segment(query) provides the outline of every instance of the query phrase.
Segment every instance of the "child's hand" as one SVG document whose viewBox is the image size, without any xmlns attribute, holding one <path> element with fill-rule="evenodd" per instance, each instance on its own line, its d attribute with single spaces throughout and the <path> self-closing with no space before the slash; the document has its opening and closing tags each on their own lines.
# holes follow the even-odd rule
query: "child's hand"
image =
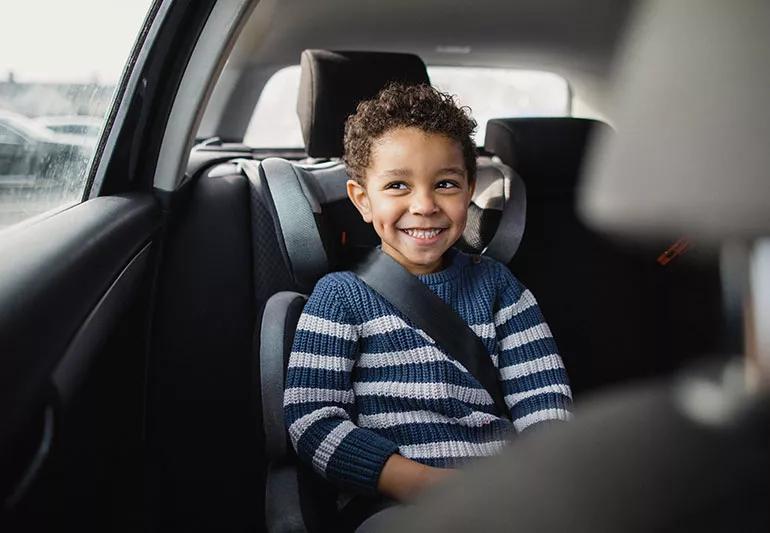
<svg viewBox="0 0 770 533">
<path fill-rule="evenodd" d="M 401 502 L 412 500 L 425 490 L 437 484 L 454 475 L 455 470 L 431 467 L 403 457 L 395 453 L 385 463 L 378 482 L 378 490 L 384 495 Z"/>
</svg>

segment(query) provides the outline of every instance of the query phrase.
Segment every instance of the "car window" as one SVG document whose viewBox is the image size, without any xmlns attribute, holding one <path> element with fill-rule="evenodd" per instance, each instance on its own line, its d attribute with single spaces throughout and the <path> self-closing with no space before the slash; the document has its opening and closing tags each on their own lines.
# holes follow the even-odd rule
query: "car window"
<svg viewBox="0 0 770 533">
<path fill-rule="evenodd" d="M 432 84 L 441 90 L 455 95 L 459 104 L 469 106 L 479 125 L 475 137 L 477 145 L 483 145 L 486 122 L 494 117 L 540 116 L 565 116 L 570 114 L 570 89 L 565 79 L 550 72 L 493 68 L 428 66 L 428 71 Z M 261 94 L 244 137 L 243 143 L 256 148 L 300 148 L 304 146 L 299 120 L 296 113 L 296 103 L 299 86 L 300 67 L 295 65 L 281 69 L 268 80 Z"/>
<path fill-rule="evenodd" d="M 95 127 L 91 127 L 83 125 L 55 125 L 53 126 L 49 126 L 47 127 L 56 133 L 72 134 L 79 135 L 98 135 L 99 129 Z"/>
<path fill-rule="evenodd" d="M 24 143 L 24 139 L 20 135 L 13 131 L 9 128 L 4 126 L 5 125 L 0 124 L 0 144 L 17 145 L 21 145 Z"/>
<path fill-rule="evenodd" d="M 129 2 L 106 2 L 98 0 L 70 0 L 66 2 L 27 0 L 4 10 L 0 22 L 0 111 L 0 229 L 64 204 L 80 201 L 84 195 L 89 165 L 112 101 L 115 88 L 146 15 L 153 0 L 133 0 Z"/>
</svg>

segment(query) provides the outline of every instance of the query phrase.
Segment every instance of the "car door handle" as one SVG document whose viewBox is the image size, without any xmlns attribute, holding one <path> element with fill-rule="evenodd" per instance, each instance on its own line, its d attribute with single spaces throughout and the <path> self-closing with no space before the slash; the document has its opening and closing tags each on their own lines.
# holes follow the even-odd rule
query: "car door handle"
<svg viewBox="0 0 770 533">
<path fill-rule="evenodd" d="M 10 492 L 4 503 L 4 510 L 10 510 L 22 499 L 38 476 L 44 465 L 52 447 L 54 435 L 55 419 L 54 409 L 51 405 L 47 405 L 44 410 L 43 415 L 43 426 L 39 444 L 36 449 L 27 466 L 22 473 L 14 487 Z"/>
</svg>

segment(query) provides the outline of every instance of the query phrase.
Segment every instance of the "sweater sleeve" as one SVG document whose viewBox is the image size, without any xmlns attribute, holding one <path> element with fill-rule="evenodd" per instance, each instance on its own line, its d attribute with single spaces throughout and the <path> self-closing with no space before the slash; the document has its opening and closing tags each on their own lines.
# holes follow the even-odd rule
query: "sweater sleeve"
<svg viewBox="0 0 770 533">
<path fill-rule="evenodd" d="M 352 380 L 352 371 L 358 352 L 359 329 L 350 317 L 336 282 L 328 276 L 320 280 L 308 301 L 299 320 L 288 367 L 284 403 L 285 420 L 291 440 L 299 458 L 328 480 L 345 489 L 367 494 L 375 494 L 378 480 L 385 461 L 399 449 L 395 443 L 370 430 L 358 427 L 355 423 L 355 398 Z"/>
<path fill-rule="evenodd" d="M 571 416 L 570 412 L 572 397 L 565 368 L 550 330 L 532 293 L 515 278 L 506 267 L 500 266 L 499 297 L 495 310 L 494 317 L 498 347 L 498 367 L 506 404 L 510 410 L 515 429 L 519 433 L 540 423 L 555 420 L 568 420 Z"/>
</svg>

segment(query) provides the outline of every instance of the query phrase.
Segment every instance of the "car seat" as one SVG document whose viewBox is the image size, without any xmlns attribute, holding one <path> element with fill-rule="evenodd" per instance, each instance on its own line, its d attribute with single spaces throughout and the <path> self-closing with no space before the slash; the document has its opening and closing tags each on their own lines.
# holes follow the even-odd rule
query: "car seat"
<svg viewBox="0 0 770 533">
<path fill-rule="evenodd" d="M 324 163 L 304 164 L 273 158 L 258 162 L 243 160 L 238 162 L 249 179 L 253 195 L 261 196 L 272 217 L 282 257 L 298 291 L 281 291 L 268 300 L 261 320 L 259 353 L 265 446 L 268 462 L 266 485 L 266 523 L 269 531 L 297 531 L 330 529 L 335 527 L 335 490 L 298 462 L 288 442 L 283 419 L 283 385 L 295 327 L 308 293 L 319 278 L 328 272 L 347 268 L 380 242 L 376 233 L 364 222 L 347 197 L 345 186 L 348 177 L 341 161 L 331 159 L 341 156 L 343 122 L 359 100 L 373 96 L 398 73 L 404 82 L 422 83 L 428 77 L 419 58 L 407 54 L 343 53 L 323 51 L 304 51 L 302 58 L 302 80 L 298 108 L 310 157 L 330 159 Z M 478 180 L 467 227 L 460 244 L 467 251 L 513 255 L 520 239 L 525 210 L 525 199 L 522 182 L 510 169 L 488 158 L 479 160 Z M 324 106 L 326 98 L 336 99 L 337 87 L 344 87 L 343 105 Z M 513 229 L 506 238 L 495 238 L 495 229 L 502 224 Z M 422 66 L 411 79 L 405 80 L 402 75 L 418 62 Z M 359 88 L 355 80 L 366 80 Z"/>
</svg>

